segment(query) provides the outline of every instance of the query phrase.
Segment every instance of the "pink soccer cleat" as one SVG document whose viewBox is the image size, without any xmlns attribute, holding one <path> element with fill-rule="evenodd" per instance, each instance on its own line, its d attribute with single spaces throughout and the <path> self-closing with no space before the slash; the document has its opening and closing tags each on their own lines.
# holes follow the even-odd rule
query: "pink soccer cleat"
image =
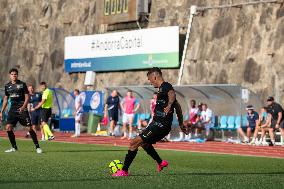
<svg viewBox="0 0 284 189">
<path fill-rule="evenodd" d="M 166 160 L 162 160 L 161 164 L 158 164 L 157 169 L 158 172 L 161 172 L 163 169 L 164 168 L 168 166 L 168 162 Z"/>
<path fill-rule="evenodd" d="M 118 170 L 117 173 L 116 173 L 111 176 L 116 177 L 124 177 L 129 176 L 128 172 L 123 170 Z"/>
</svg>

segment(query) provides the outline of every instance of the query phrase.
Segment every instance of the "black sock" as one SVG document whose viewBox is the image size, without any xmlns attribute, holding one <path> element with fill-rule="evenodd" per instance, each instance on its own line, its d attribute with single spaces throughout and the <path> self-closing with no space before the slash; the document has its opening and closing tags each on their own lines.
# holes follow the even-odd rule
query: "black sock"
<svg viewBox="0 0 284 189">
<path fill-rule="evenodd" d="M 7 131 L 8 136 L 11 144 L 14 149 L 15 147 L 16 151 L 18 149 L 16 143 L 15 136 L 13 131 Z"/>
<path fill-rule="evenodd" d="M 128 171 L 129 167 L 136 156 L 138 150 L 132 151 L 128 150 L 128 154 L 126 154 L 123 168 L 124 171 Z"/>
<path fill-rule="evenodd" d="M 163 163 L 162 162 L 162 160 L 154 148 L 153 145 L 149 144 L 150 145 L 146 145 L 142 146 L 143 148 L 147 153 L 149 155 L 159 164 Z"/>
<path fill-rule="evenodd" d="M 34 130 L 30 130 L 29 132 L 34 144 L 35 144 L 36 149 L 37 148 L 40 148 L 38 142 L 37 136 Z"/>
</svg>

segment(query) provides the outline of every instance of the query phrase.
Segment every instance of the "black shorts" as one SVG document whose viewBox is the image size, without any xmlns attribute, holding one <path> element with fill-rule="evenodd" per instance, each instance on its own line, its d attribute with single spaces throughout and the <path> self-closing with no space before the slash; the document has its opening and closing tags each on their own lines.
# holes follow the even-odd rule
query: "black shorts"
<svg viewBox="0 0 284 189">
<path fill-rule="evenodd" d="M 15 125 L 19 122 L 22 125 L 26 127 L 30 127 L 32 124 L 31 125 L 31 120 L 27 108 L 24 109 L 21 113 L 16 109 L 11 108 L 8 113 L 7 122 L 7 124 L 12 124 L 10 125 L 17 126 Z"/>
<path fill-rule="evenodd" d="M 109 121 L 113 121 L 117 122 L 118 120 L 118 112 L 116 111 L 108 111 L 109 119 Z"/>
<path fill-rule="evenodd" d="M 42 110 L 37 110 L 33 111 L 30 113 L 31 117 L 31 121 L 32 125 L 40 125 L 41 124 L 40 111 Z"/>
<path fill-rule="evenodd" d="M 42 108 L 40 111 L 40 116 L 41 122 L 46 122 L 47 123 L 49 119 L 50 118 L 52 113 L 52 109 L 50 108 L 46 109 L 48 108 Z"/>
<path fill-rule="evenodd" d="M 253 131 L 254 133 L 255 127 L 252 127 L 248 126 L 250 127 L 244 126 L 246 127 L 241 127 L 241 129 L 245 132 L 247 132 L 247 129 L 250 128 L 252 133 Z"/>
<path fill-rule="evenodd" d="M 154 144 L 159 141 L 165 137 L 169 134 L 171 130 L 171 126 L 164 125 L 158 122 L 154 121 L 153 121 L 142 131 L 141 135 L 140 133 L 139 135 L 145 143 L 152 144 Z"/>
<path fill-rule="evenodd" d="M 275 129 L 275 128 L 277 121 L 278 120 L 272 120 L 271 123 L 271 128 Z M 284 129 L 284 121 L 283 119 L 280 123 L 279 127 L 283 129 Z"/>
</svg>

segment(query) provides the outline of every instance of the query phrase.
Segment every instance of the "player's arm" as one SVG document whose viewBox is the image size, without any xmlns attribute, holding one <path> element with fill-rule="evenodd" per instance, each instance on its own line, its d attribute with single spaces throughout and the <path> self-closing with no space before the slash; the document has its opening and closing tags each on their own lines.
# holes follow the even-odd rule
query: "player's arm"
<svg viewBox="0 0 284 189">
<path fill-rule="evenodd" d="M 263 125 L 259 126 L 262 128 L 266 127 L 270 127 L 271 123 L 271 121 L 272 117 L 270 113 L 269 114 L 268 112 L 266 121 Z"/>
<path fill-rule="evenodd" d="M 164 111 L 167 115 L 171 109 L 171 107 L 175 101 L 176 99 L 176 95 L 174 90 L 172 89 L 168 91 L 168 103 L 167 107 L 164 108 Z"/>
<path fill-rule="evenodd" d="M 178 101 L 175 101 L 174 105 L 174 109 L 175 108 L 178 120 L 180 126 L 183 125 L 183 116 L 181 107 Z"/>
<path fill-rule="evenodd" d="M 23 105 L 19 108 L 19 112 L 22 112 L 27 106 L 29 99 L 29 94 L 25 94 L 25 100 Z"/>
<path fill-rule="evenodd" d="M 279 128 L 282 118 L 283 114 L 282 116 L 282 111 L 279 111 L 278 113 L 278 117 L 277 122 L 275 128 Z"/>
<path fill-rule="evenodd" d="M 183 115 L 181 107 L 178 101 L 176 100 L 174 104 L 174 108 L 175 108 L 178 119 L 179 125 L 181 130 L 186 134 L 188 134 L 188 129 L 184 126 L 183 121 Z"/>
<path fill-rule="evenodd" d="M 108 109 L 108 104 L 106 103 L 104 107 L 104 117 L 107 117 Z"/>
<path fill-rule="evenodd" d="M 41 102 L 35 107 L 34 108 L 35 110 L 38 109 L 45 103 L 46 99 L 44 99 L 42 98 Z"/>
<path fill-rule="evenodd" d="M 134 112 L 136 112 L 140 107 L 140 102 L 137 102 L 136 109 L 135 107 Z"/>
<path fill-rule="evenodd" d="M 120 104 L 120 106 L 123 112 L 125 112 L 124 101 L 123 99 Z"/>
<path fill-rule="evenodd" d="M 5 95 L 3 99 L 3 101 L 2 108 L 0 114 L 0 120 L 2 120 L 3 114 L 3 113 L 5 110 L 7 106 L 8 102 L 8 97 Z"/>
</svg>

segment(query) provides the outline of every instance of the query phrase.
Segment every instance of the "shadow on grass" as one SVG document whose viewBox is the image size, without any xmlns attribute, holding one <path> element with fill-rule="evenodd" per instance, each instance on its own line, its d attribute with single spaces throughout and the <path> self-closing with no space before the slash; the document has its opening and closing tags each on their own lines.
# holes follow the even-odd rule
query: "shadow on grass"
<svg viewBox="0 0 284 189">
<path fill-rule="evenodd" d="M 52 150 L 44 151 L 44 153 L 67 153 L 65 152 L 69 153 L 67 152 L 73 153 L 88 152 L 113 152 L 118 151 L 127 152 L 126 150 L 120 149 L 122 150 L 116 149 L 97 149 L 99 150 L 93 149 L 91 150 L 89 149 L 85 150 L 61 150 L 55 151 L 57 150 Z"/>
<path fill-rule="evenodd" d="M 98 178 L 88 179 L 81 178 L 77 179 L 63 179 L 57 180 L 53 179 L 47 180 L 33 180 L 27 181 L 29 180 L 21 181 L 20 180 L 2 181 L 0 179 L 0 187 L 2 183 L 3 184 L 20 184 L 39 183 L 54 183 L 73 182 L 91 182 L 104 181 L 104 180 L 109 182 L 111 180 L 116 179 L 120 179 L 117 177 L 113 177 L 109 176 L 109 177 Z M 257 173 L 228 173 L 224 172 L 226 173 L 177 173 L 163 174 L 163 176 L 186 176 L 184 175 L 191 176 L 234 176 L 247 175 L 245 176 L 252 175 L 269 175 L 271 176 L 284 175 L 284 172 L 277 172 Z M 130 175 L 130 177 L 154 177 L 158 175 L 156 174 L 137 174 L 133 175 Z"/>
</svg>

